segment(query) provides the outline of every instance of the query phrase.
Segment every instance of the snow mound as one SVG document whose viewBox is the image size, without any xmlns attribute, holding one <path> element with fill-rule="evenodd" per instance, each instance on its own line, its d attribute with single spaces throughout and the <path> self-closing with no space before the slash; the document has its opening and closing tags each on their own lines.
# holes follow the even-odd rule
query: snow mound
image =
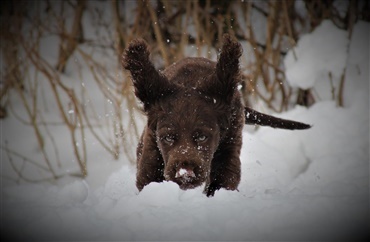
<svg viewBox="0 0 370 242">
<path fill-rule="evenodd" d="M 286 68 L 286 74 L 287 80 L 292 87 L 298 87 L 304 89 L 308 89 L 314 87 L 315 83 L 328 80 L 329 72 L 333 77 L 331 78 L 339 78 L 342 74 L 346 64 L 347 52 L 349 41 L 347 37 L 348 33 L 335 27 L 335 26 L 331 21 L 327 20 L 321 23 L 313 32 L 302 37 L 294 48 L 288 52 L 284 61 L 284 64 Z M 296 55 L 297 59 L 295 59 L 294 52 Z"/>
<path fill-rule="evenodd" d="M 123 197 L 126 196 L 133 195 L 137 193 L 137 189 L 135 187 L 135 173 L 129 167 L 123 166 L 119 171 L 112 174 L 108 179 L 104 187 L 104 191 L 103 196 L 107 197 L 114 200 L 118 200 Z"/>
</svg>

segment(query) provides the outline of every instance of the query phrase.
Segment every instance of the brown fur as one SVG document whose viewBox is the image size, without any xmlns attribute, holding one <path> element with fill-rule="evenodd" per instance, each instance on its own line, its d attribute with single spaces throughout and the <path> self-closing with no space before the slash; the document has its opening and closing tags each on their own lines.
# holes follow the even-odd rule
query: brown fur
<svg viewBox="0 0 370 242">
<path fill-rule="evenodd" d="M 164 180 L 174 181 L 183 189 L 193 188 L 205 184 L 205 193 L 209 196 L 213 196 L 215 191 L 221 188 L 236 190 L 240 180 L 240 152 L 242 145 L 242 130 L 245 123 L 258 123 L 254 120 L 245 120 L 247 112 L 254 111 L 242 105 L 239 92 L 236 88 L 240 81 L 239 58 L 243 52 L 239 43 L 225 35 L 222 49 L 217 63 L 204 58 L 186 58 L 170 66 L 161 73 L 156 70 L 149 59 L 149 51 L 144 40 L 133 40 L 125 52 L 123 58 L 123 67 L 131 72 L 136 95 L 141 101 L 148 120 L 137 149 L 137 179 L 136 184 L 139 190 L 151 182 L 160 182 Z M 255 115 L 264 115 L 255 111 Z M 298 124 L 302 123 L 291 121 Z"/>
</svg>

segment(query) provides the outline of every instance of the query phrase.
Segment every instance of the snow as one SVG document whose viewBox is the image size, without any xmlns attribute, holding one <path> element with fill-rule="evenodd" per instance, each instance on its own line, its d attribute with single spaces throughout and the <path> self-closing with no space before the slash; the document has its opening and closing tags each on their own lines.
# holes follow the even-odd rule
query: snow
<svg viewBox="0 0 370 242">
<path fill-rule="evenodd" d="M 346 66 L 344 95 L 345 107 L 339 107 L 330 99 L 319 100 L 311 108 L 297 107 L 278 116 L 312 124 L 313 128 L 303 131 L 286 131 L 262 127 L 252 134 L 245 129 L 241 154 L 242 168 L 242 179 L 238 191 L 219 190 L 212 199 L 204 196 L 202 187 L 183 191 L 174 182 L 151 183 L 139 193 L 135 186 L 135 169 L 122 155 L 119 161 L 114 161 L 94 143 L 92 137 L 86 133 L 89 175 L 85 180 L 71 175 L 55 181 L 14 184 L 4 182 L 4 175 L 13 175 L 7 169 L 8 158 L 2 150 L 2 206 L 1 211 L 2 233 L 21 240 L 95 241 L 106 240 L 144 240 L 159 241 L 200 240 L 204 241 L 235 240 L 285 240 L 353 240 L 368 233 L 369 223 L 369 31 L 369 23 L 360 22 L 355 26 L 351 42 L 347 41 L 347 33 L 325 21 L 318 29 L 300 40 L 296 49 L 298 60 L 294 60 L 291 52 L 287 55 L 285 65 L 290 83 L 303 88 L 320 87 L 321 77 L 331 71 L 334 78 L 341 76 Z M 18 123 L 12 115 L 1 121 L 2 143 L 6 139 L 11 144 L 17 144 L 28 154 L 32 155 L 39 152 L 30 131 Z M 60 127 L 55 129 L 60 140 L 70 140 Z M 86 80 L 86 88 L 95 88 Z M 71 148 L 61 142 L 62 148 L 66 150 Z M 51 113 L 50 118 L 57 117 L 59 113 Z M 61 154 L 61 159 L 68 159 L 66 155 Z"/>
<path fill-rule="evenodd" d="M 187 170 L 183 168 L 181 168 L 178 172 L 177 174 L 176 172 L 176 177 L 185 175 L 187 172 Z"/>
<path fill-rule="evenodd" d="M 285 66 L 287 67 L 286 74 L 287 79 L 291 86 L 306 89 L 314 87 L 317 82 L 324 82 L 328 83 L 328 77 L 330 72 L 334 79 L 339 79 L 343 72 L 346 63 L 346 59 L 348 44 L 347 32 L 339 29 L 329 20 L 325 20 L 311 33 L 301 37 L 297 46 L 288 52 L 284 62 Z M 295 60 L 294 52 L 297 55 Z"/>
<path fill-rule="evenodd" d="M 365 99 L 369 97 L 368 88 L 362 86 L 360 83 L 369 83 L 369 45 L 370 41 L 369 28 L 369 24 L 361 21 L 355 25 L 352 33 L 353 37 L 349 47 L 349 58 L 347 59 L 346 74 L 345 78 L 346 80 L 344 89 L 349 90 L 344 93 L 344 101 L 346 106 L 368 105 L 368 102 L 357 101 L 362 99 L 356 99 L 360 94 Z"/>
</svg>

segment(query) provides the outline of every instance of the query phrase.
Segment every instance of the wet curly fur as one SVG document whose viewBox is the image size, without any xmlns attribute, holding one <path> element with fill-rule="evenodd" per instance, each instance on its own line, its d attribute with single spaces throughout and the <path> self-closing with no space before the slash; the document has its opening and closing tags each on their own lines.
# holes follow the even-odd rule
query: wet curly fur
<svg viewBox="0 0 370 242">
<path fill-rule="evenodd" d="M 157 71 L 149 58 L 150 53 L 144 40 L 138 39 L 132 41 L 123 56 L 122 63 L 124 68 L 130 71 L 132 78 L 136 96 L 143 104 L 143 108 L 148 120 L 137 149 L 137 178 L 136 185 L 139 190 L 151 182 L 160 182 L 164 180 L 176 182 L 182 190 L 196 187 L 205 183 L 204 193 L 208 196 L 213 196 L 216 190 L 223 188 L 230 190 L 236 190 L 240 181 L 241 172 L 240 153 L 242 145 L 242 130 L 245 123 L 265 125 L 279 128 L 296 129 L 304 129 L 310 126 L 297 122 L 280 119 L 260 113 L 242 105 L 240 94 L 237 89 L 240 79 L 239 59 L 242 53 L 241 45 L 226 34 L 223 40 L 223 46 L 217 63 L 204 58 L 186 58 L 168 67 L 162 72 Z"/>
</svg>

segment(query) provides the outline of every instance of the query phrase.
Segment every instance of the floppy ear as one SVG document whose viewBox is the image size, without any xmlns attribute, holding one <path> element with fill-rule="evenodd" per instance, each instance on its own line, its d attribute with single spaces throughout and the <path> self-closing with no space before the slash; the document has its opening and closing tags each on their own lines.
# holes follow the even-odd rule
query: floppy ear
<svg viewBox="0 0 370 242">
<path fill-rule="evenodd" d="M 223 37 L 223 44 L 219 58 L 216 66 L 216 70 L 214 75 L 203 83 L 201 85 L 199 88 L 202 92 L 213 97 L 219 98 L 227 103 L 230 103 L 240 81 L 240 76 L 239 59 L 242 53 L 242 48 L 240 44 L 236 41 L 231 38 L 227 33 Z"/>
<path fill-rule="evenodd" d="M 122 64 L 125 69 L 130 71 L 132 78 L 136 96 L 144 105 L 144 111 L 148 111 L 151 105 L 160 99 L 164 97 L 169 95 L 177 90 L 177 86 L 174 84 L 169 82 L 167 78 L 156 70 L 153 64 L 150 62 L 149 57 L 150 53 L 149 53 L 147 45 L 145 41 L 141 39 L 136 39 L 131 42 L 128 47 L 125 51 L 122 58 Z"/>
</svg>

